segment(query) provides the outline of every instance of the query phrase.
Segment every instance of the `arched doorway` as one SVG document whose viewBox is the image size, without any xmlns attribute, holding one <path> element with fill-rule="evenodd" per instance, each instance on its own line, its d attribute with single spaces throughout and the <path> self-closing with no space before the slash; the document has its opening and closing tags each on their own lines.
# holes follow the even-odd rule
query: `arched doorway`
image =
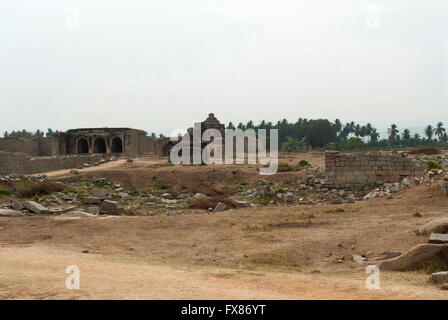
<svg viewBox="0 0 448 320">
<path fill-rule="evenodd" d="M 106 153 L 107 149 L 106 148 L 106 142 L 104 138 L 100 137 L 94 140 L 94 153 Z"/>
<path fill-rule="evenodd" d="M 77 153 L 82 154 L 84 153 L 88 153 L 89 151 L 88 141 L 84 138 L 80 138 L 77 143 Z"/>
<path fill-rule="evenodd" d="M 123 147 L 121 138 L 117 137 L 114 137 L 111 142 L 111 152 L 114 153 L 122 153 L 123 151 Z"/>
</svg>

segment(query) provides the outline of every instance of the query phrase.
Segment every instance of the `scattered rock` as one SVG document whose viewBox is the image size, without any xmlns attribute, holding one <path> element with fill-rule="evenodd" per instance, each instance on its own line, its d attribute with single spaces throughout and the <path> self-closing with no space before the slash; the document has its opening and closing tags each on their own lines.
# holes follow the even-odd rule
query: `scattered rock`
<svg viewBox="0 0 448 320">
<path fill-rule="evenodd" d="M 444 271 L 442 272 L 432 273 L 431 278 L 431 280 L 435 283 L 444 283 L 448 282 L 448 271 Z"/>
<path fill-rule="evenodd" d="M 289 192 L 290 193 L 286 193 L 284 197 L 285 201 L 291 203 L 295 201 L 295 199 L 294 194 Z"/>
<path fill-rule="evenodd" d="M 21 211 L 9 209 L 0 209 L 0 217 L 17 217 L 24 216 L 24 215 Z"/>
<path fill-rule="evenodd" d="M 70 172 L 70 173 L 75 175 L 79 175 L 79 171 L 75 169 L 72 169 Z"/>
<path fill-rule="evenodd" d="M 89 250 L 87 249 L 80 251 L 83 253 L 89 253 Z"/>
<path fill-rule="evenodd" d="M 171 211 L 167 213 L 167 216 L 175 216 L 178 214 L 176 213 L 177 212 Z"/>
<path fill-rule="evenodd" d="M 448 283 L 446 283 L 441 286 L 441 290 L 448 290 Z"/>
<path fill-rule="evenodd" d="M 246 201 L 235 201 L 235 204 L 237 209 L 241 208 L 245 208 L 250 206 L 250 204 Z"/>
<path fill-rule="evenodd" d="M 24 207 L 32 212 L 39 214 L 42 214 L 49 213 L 49 210 L 45 207 L 38 203 L 34 201 L 25 201 L 23 204 Z"/>
<path fill-rule="evenodd" d="M 90 207 L 86 207 L 85 211 L 91 214 L 98 215 L 100 214 L 100 208 L 97 206 L 88 206 Z"/>
<path fill-rule="evenodd" d="M 432 233 L 430 236 L 429 243 L 441 244 L 448 243 L 448 234 L 446 234 Z"/>
<path fill-rule="evenodd" d="M 209 198 L 204 194 L 200 193 L 196 193 L 193 197 L 193 198 L 198 199 L 204 199 Z"/>
<path fill-rule="evenodd" d="M 19 211 L 24 209 L 24 208 L 23 204 L 19 201 L 15 199 L 12 199 L 11 201 L 11 205 L 14 210 L 18 210 Z"/>
<path fill-rule="evenodd" d="M 99 197 L 91 196 L 89 196 L 84 199 L 85 204 L 100 204 L 101 200 Z"/>
<path fill-rule="evenodd" d="M 118 202 L 116 201 L 109 200 L 105 200 L 101 203 L 100 207 L 100 211 L 103 213 L 116 213 L 118 209 Z"/>
<path fill-rule="evenodd" d="M 223 211 L 227 209 L 227 207 L 224 203 L 220 202 L 219 201 L 213 210 L 213 212 L 218 212 Z"/>
</svg>

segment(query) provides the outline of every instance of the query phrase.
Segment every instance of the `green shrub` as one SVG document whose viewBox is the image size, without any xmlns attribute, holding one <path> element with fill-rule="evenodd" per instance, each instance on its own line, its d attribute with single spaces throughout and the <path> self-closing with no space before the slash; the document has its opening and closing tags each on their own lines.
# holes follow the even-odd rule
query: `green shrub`
<svg viewBox="0 0 448 320">
<path fill-rule="evenodd" d="M 162 189 L 167 189 L 170 187 L 166 184 L 162 183 L 157 183 L 155 186 L 156 188 L 164 190 Z"/>
<path fill-rule="evenodd" d="M 361 150 L 365 148 L 365 144 L 362 140 L 362 139 L 357 137 L 353 137 L 349 139 L 348 139 L 346 143 L 345 144 L 345 149 L 348 150 Z"/>
<path fill-rule="evenodd" d="M 290 165 L 286 163 L 280 163 L 279 162 L 278 167 L 282 168 L 287 167 Z"/>
<path fill-rule="evenodd" d="M 0 195 L 9 195 L 10 193 L 10 191 L 6 189 L 0 187 Z"/>
<path fill-rule="evenodd" d="M 243 181 L 242 180 L 241 185 L 246 186 L 244 185 L 248 185 L 248 181 Z"/>
<path fill-rule="evenodd" d="M 443 167 L 439 163 L 432 161 L 428 161 L 426 164 L 426 165 L 428 168 L 429 169 L 442 169 Z"/>
<path fill-rule="evenodd" d="M 281 187 L 277 187 L 276 192 L 279 193 L 284 193 L 287 191 L 285 189 Z"/>
<path fill-rule="evenodd" d="M 310 166 L 309 162 L 305 160 L 301 160 L 299 163 L 300 168 L 301 167 L 305 167 Z"/>
</svg>

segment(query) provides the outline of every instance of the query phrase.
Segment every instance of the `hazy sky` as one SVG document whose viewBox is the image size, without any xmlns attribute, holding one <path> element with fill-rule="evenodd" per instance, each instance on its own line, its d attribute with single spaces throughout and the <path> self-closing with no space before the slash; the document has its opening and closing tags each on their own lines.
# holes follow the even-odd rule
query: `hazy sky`
<svg viewBox="0 0 448 320">
<path fill-rule="evenodd" d="M 124 126 L 165 133 L 192 126 L 194 121 L 201 121 L 212 111 L 221 122 L 274 121 L 284 118 L 294 122 L 297 118 L 339 118 L 343 121 L 371 122 L 381 127 L 394 122 L 412 127 L 428 122 L 448 119 L 448 13 L 446 0 L 386 0 L 382 1 L 328 0 L 253 0 L 162 0 L 72 0 L 1 0 L 0 5 L 0 132 L 25 128 L 30 130 L 51 128 L 63 130 L 80 127 Z"/>
</svg>

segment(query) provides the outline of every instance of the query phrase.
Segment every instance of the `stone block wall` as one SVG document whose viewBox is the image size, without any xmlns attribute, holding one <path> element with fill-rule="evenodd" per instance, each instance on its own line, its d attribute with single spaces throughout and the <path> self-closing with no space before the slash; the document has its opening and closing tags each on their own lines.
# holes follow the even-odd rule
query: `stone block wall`
<svg viewBox="0 0 448 320">
<path fill-rule="evenodd" d="M 355 153 L 342 153 L 334 151 L 326 151 L 325 156 L 325 168 L 328 185 L 336 187 L 352 187 L 393 182 L 397 182 L 406 177 L 414 176 L 419 177 L 423 176 L 425 172 L 425 168 L 416 164 L 413 160 L 400 153 L 382 153 L 378 152 L 366 153 L 359 152 Z"/>
<path fill-rule="evenodd" d="M 99 154 L 87 155 L 69 155 L 63 156 L 41 157 L 35 157 L 22 153 L 12 153 L 0 151 L 0 175 L 6 175 L 14 173 L 19 174 L 30 174 L 62 169 L 78 168 L 85 163 L 93 164 L 103 158 L 103 155 Z"/>
<path fill-rule="evenodd" d="M 35 156 L 39 156 L 39 142 L 42 138 L 39 137 L 31 139 L 25 139 L 19 138 L 10 137 L 6 138 L 0 138 L 0 151 L 11 152 L 16 152 L 24 153 Z"/>
</svg>

